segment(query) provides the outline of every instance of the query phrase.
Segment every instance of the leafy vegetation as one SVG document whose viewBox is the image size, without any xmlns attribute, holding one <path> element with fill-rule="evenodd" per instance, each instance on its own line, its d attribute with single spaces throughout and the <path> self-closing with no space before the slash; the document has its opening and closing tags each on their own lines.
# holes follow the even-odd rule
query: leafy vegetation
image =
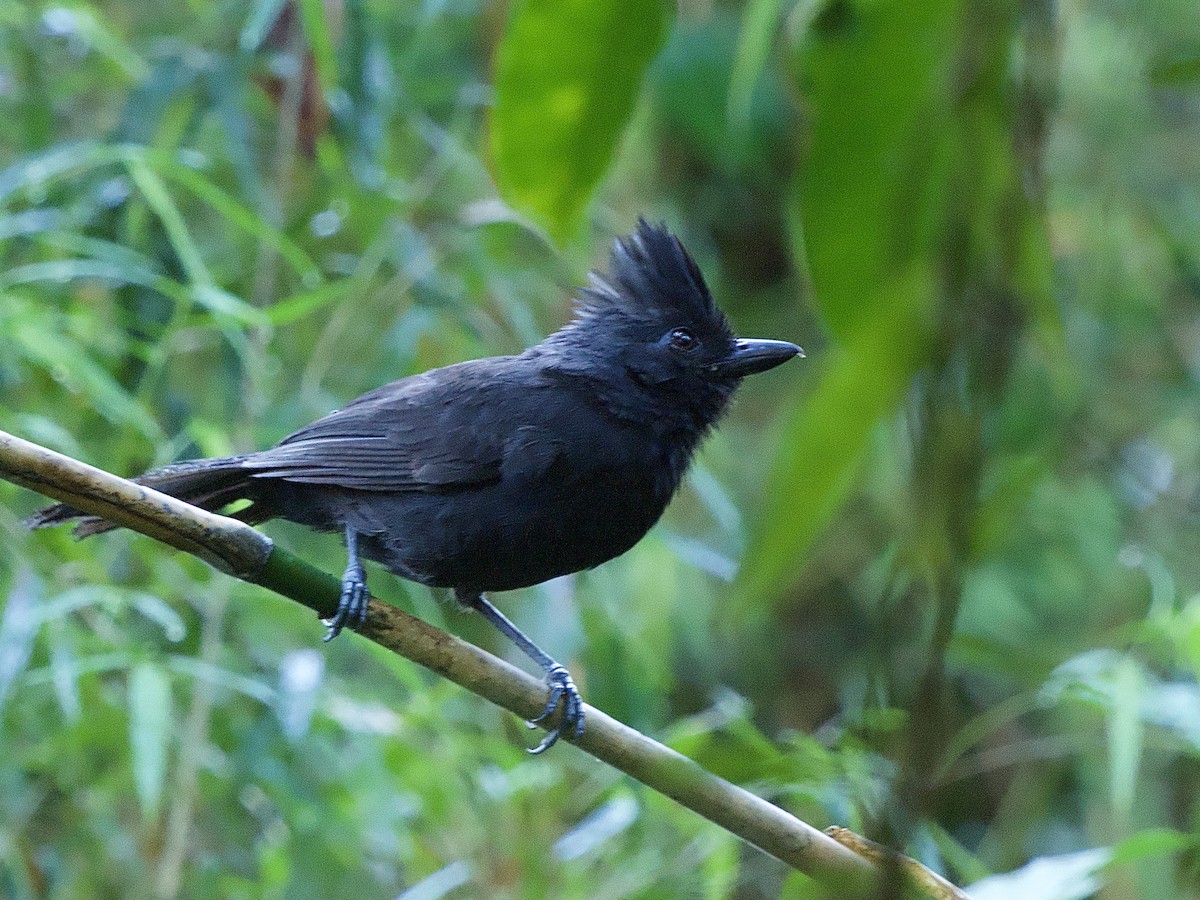
<svg viewBox="0 0 1200 900">
<path fill-rule="evenodd" d="M 570 665 L 589 701 L 819 825 L 838 823 L 902 849 L 985 897 L 1199 897 L 1196 784 L 1200 774 L 1200 348 L 1199 25 L 1193 4 L 823 0 L 686 3 L 309 0 L 164 4 L 142 0 L 0 1 L 0 427 L 125 475 L 178 458 L 262 447 L 370 387 L 435 365 L 521 349 L 568 319 L 570 290 L 640 214 L 669 221 L 685 238 L 741 334 L 798 340 L 810 359 L 750 382 L 660 526 L 628 555 L 592 572 L 499 599 L 531 636 Z M 39 498 L 0 482 L 0 895 L 16 897 L 818 897 L 814 884 L 567 747 L 530 762 L 520 722 L 352 637 L 320 647 L 321 626 L 305 611 L 128 533 L 78 543 L 20 525 Z M 428 620 L 505 654 L 488 629 L 432 594 L 374 571 L 376 592 Z M 336 539 L 273 523 L 269 533 L 331 572 L 344 563 Z"/>
</svg>

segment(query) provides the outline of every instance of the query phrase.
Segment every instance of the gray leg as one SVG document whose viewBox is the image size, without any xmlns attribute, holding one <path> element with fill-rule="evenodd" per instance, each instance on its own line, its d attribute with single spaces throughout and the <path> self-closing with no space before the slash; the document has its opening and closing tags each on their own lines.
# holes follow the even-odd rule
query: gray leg
<svg viewBox="0 0 1200 900">
<path fill-rule="evenodd" d="M 456 596 L 460 603 L 478 612 L 543 669 L 550 692 L 547 704 L 541 713 L 528 723 L 533 727 L 549 718 L 562 702 L 563 710 L 559 724 L 549 732 L 537 747 L 527 751 L 533 754 L 540 754 L 554 745 L 561 736 L 575 741 L 584 733 L 584 713 L 581 697 L 567 670 L 528 638 L 505 616 L 478 592 L 456 591 Z"/>
<path fill-rule="evenodd" d="M 348 555 L 348 561 L 341 583 L 342 587 L 337 609 L 332 619 L 328 620 L 328 631 L 324 639 L 327 642 L 333 639 L 347 626 L 356 631 L 366 621 L 367 605 L 369 594 L 364 570 L 359 557 L 357 539 L 358 535 L 354 528 L 347 524 L 345 528 L 345 537 Z"/>
</svg>

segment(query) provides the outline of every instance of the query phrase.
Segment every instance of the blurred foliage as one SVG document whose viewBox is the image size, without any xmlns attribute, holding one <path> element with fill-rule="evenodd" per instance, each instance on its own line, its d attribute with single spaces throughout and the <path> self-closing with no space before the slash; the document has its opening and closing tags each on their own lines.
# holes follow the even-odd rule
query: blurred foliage
<svg viewBox="0 0 1200 900">
<path fill-rule="evenodd" d="M 590 196 L 611 161 L 619 136 L 632 113 L 646 68 L 660 46 L 668 13 L 663 0 L 613 0 L 604 4 L 583 0 L 533 0 L 516 5 L 496 54 L 496 100 L 489 124 L 498 192 L 517 210 L 527 212 L 559 239 L 575 235 Z"/>
<path fill-rule="evenodd" d="M 897 846 L 987 897 L 1200 897 L 1200 192 L 1200 25 L 1193 2 L 798 0 L 658 3 L 327 0 L 0 2 L 0 427 L 126 475 L 181 457 L 259 448 L 378 383 L 465 358 L 520 350 L 569 318 L 569 291 L 641 212 L 679 229 L 741 334 L 799 340 L 810 360 L 750 381 L 660 526 L 631 553 L 593 572 L 499 598 L 533 637 L 569 664 L 590 701 L 820 825 L 836 822 Z M 520 722 L 352 637 L 323 648 L 309 613 L 127 533 L 76 544 L 64 533 L 29 534 L 20 523 L 39 498 L 0 483 L 0 895 L 7 897 L 820 897 L 809 881 L 567 747 L 531 762 Z M 437 596 L 374 571 L 372 585 L 388 599 L 501 653 L 490 631 Z M 333 572 L 344 562 L 337 540 L 274 523 L 270 533 Z"/>
</svg>

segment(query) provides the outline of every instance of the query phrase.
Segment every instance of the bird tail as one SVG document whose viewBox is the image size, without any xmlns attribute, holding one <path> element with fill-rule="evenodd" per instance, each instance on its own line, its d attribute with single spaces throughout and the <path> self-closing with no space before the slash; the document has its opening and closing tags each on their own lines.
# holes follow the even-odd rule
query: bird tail
<svg viewBox="0 0 1200 900">
<path fill-rule="evenodd" d="M 238 456 L 184 461 L 150 471 L 132 480 L 138 483 L 210 511 L 216 511 L 230 503 L 248 496 L 254 471 L 243 465 L 249 456 Z M 41 509 L 26 520 L 25 524 L 33 530 L 79 519 L 73 531 L 76 537 L 82 538 L 121 527 L 101 518 L 89 515 L 66 504 L 60 503 Z M 237 517 L 252 523 L 263 520 L 269 516 L 254 513 L 250 507 L 237 513 Z"/>
</svg>

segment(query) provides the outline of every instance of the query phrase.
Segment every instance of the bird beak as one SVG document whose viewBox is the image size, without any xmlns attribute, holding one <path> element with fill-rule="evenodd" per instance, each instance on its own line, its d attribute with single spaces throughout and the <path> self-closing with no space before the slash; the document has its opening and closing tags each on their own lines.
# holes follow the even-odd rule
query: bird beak
<svg viewBox="0 0 1200 900">
<path fill-rule="evenodd" d="M 771 369 L 796 356 L 804 357 L 804 351 L 798 346 L 789 342 L 773 340 L 738 339 L 730 353 L 722 360 L 709 366 L 708 373 L 723 378 L 737 378 Z"/>
</svg>

